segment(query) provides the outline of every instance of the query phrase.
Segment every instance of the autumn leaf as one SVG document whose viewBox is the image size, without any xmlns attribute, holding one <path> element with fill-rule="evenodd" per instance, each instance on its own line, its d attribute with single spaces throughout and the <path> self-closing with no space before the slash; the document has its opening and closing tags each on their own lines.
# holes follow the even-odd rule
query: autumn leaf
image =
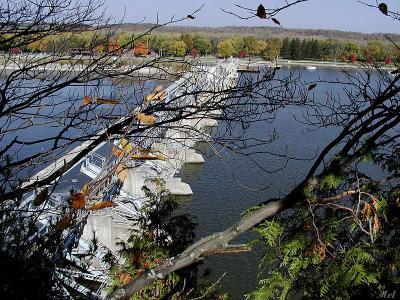
<svg viewBox="0 0 400 300">
<path fill-rule="evenodd" d="M 272 21 L 276 24 L 280 26 L 281 26 L 281 23 L 279 22 L 280 21 L 275 18 L 271 18 Z"/>
<path fill-rule="evenodd" d="M 380 3 L 378 7 L 381 12 L 385 15 L 387 16 L 388 14 L 388 8 L 386 4 L 384 3 Z"/>
<path fill-rule="evenodd" d="M 128 174 L 128 169 L 124 163 L 119 163 L 116 169 L 115 173 L 118 179 L 122 182 L 124 182 L 127 177 L 128 177 L 129 173 Z"/>
<path fill-rule="evenodd" d="M 154 90 L 154 91 L 159 92 L 161 92 L 163 90 L 163 86 L 161 85 L 159 85 L 155 87 Z"/>
<path fill-rule="evenodd" d="M 35 206 L 39 206 L 47 199 L 48 195 L 48 189 L 47 187 L 42 190 L 41 191 L 35 198 L 33 202 Z"/>
<path fill-rule="evenodd" d="M 122 157 L 124 155 L 125 151 L 114 146 L 112 146 L 112 152 L 115 156 L 120 157 Z"/>
<path fill-rule="evenodd" d="M 85 205 L 85 201 L 84 196 L 82 193 L 73 193 L 71 196 L 71 200 L 73 209 L 77 210 L 84 209 Z"/>
<path fill-rule="evenodd" d="M 264 19 L 268 18 L 267 17 L 266 11 L 263 5 L 261 3 L 258 7 L 257 12 L 257 14 L 256 14 L 259 18 Z"/>
<path fill-rule="evenodd" d="M 88 96 L 84 96 L 83 99 L 83 103 L 84 104 L 80 105 L 79 109 L 80 109 L 92 103 L 92 101 L 90 97 Z"/>
<path fill-rule="evenodd" d="M 140 113 L 136 115 L 136 119 L 142 123 L 146 125 L 151 125 L 155 123 L 157 119 L 157 117 L 152 115 L 147 115 L 143 113 Z"/>
<path fill-rule="evenodd" d="M 131 159 L 134 160 L 166 160 L 166 157 L 163 155 L 154 155 L 156 156 L 145 154 L 140 154 L 139 153 L 131 155 Z"/>
<path fill-rule="evenodd" d="M 155 93 L 152 93 L 146 96 L 146 101 L 149 102 L 154 100 L 156 95 Z"/>
<path fill-rule="evenodd" d="M 87 192 L 89 188 L 90 183 L 88 182 L 86 182 L 81 191 L 81 192 L 84 196 Z"/>
<path fill-rule="evenodd" d="M 96 203 L 90 207 L 89 206 L 89 210 L 98 210 L 109 207 L 113 207 L 114 205 L 112 201 L 104 201 Z"/>
<path fill-rule="evenodd" d="M 166 94 L 164 89 L 163 91 L 163 86 L 161 85 L 159 85 L 155 87 L 152 93 L 146 96 L 146 102 L 149 102 L 157 100 L 160 101 L 165 99 L 166 98 Z"/>
<path fill-rule="evenodd" d="M 96 101 L 97 104 L 120 104 L 120 101 L 118 100 L 113 99 L 97 98 Z"/>
<path fill-rule="evenodd" d="M 313 90 L 316 86 L 318 84 L 314 83 L 312 85 L 311 83 L 308 87 L 308 91 L 309 91 Z"/>
<path fill-rule="evenodd" d="M 83 99 L 83 104 L 86 105 L 93 103 L 92 102 L 91 98 L 88 96 L 84 96 Z"/>
<path fill-rule="evenodd" d="M 60 231 L 63 230 L 69 226 L 71 222 L 71 217 L 70 217 L 67 215 L 62 218 L 56 223 L 54 228 L 56 231 Z"/>
<path fill-rule="evenodd" d="M 160 91 L 156 93 L 155 98 L 157 100 L 164 100 L 166 98 L 166 94 L 165 91 Z"/>
<path fill-rule="evenodd" d="M 125 152 L 129 153 L 129 152 L 133 151 L 134 147 L 133 146 L 127 139 L 123 138 L 121 138 L 120 142 L 120 146 Z"/>
</svg>

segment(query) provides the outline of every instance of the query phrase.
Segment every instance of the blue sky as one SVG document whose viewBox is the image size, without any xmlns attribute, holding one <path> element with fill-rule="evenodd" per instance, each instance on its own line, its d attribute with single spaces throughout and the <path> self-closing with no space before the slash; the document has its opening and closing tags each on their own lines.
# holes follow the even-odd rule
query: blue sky
<svg viewBox="0 0 400 300">
<path fill-rule="evenodd" d="M 183 17 L 197 9 L 205 2 L 204 8 L 196 16 L 196 20 L 186 20 L 176 25 L 203 26 L 209 26 L 213 27 L 233 25 L 240 26 L 260 26 L 269 25 L 273 26 L 272 22 L 256 18 L 249 20 L 241 20 L 220 10 L 222 8 L 244 14 L 245 12 L 234 7 L 237 4 L 252 8 L 256 8 L 261 3 L 266 7 L 275 7 L 285 2 L 277 0 L 267 0 L 263 1 L 243 0 L 166 0 L 105 0 L 108 7 L 107 11 L 115 17 L 122 18 L 125 13 L 125 22 L 137 22 L 141 21 L 155 23 L 158 12 L 160 21 L 165 22 L 175 15 L 176 18 Z M 400 33 L 400 21 L 393 20 L 383 15 L 376 9 L 367 7 L 354 0 L 311 0 L 290 8 L 280 13 L 277 17 L 285 28 L 335 29 L 347 31 L 354 31 L 370 33 L 383 32 Z M 395 0 L 384 1 L 394 11 L 400 10 L 400 2 Z M 365 2 L 376 4 L 374 0 L 365 0 Z"/>
</svg>

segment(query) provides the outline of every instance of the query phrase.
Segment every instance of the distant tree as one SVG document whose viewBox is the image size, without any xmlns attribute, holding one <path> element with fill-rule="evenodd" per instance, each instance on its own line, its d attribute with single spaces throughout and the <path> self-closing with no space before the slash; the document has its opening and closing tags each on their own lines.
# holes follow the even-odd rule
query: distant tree
<svg viewBox="0 0 400 300">
<path fill-rule="evenodd" d="M 211 45 L 211 53 L 213 53 L 215 55 L 219 54 L 218 53 L 218 45 L 219 41 L 218 39 L 214 37 L 209 40 Z"/>
<path fill-rule="evenodd" d="M 280 53 L 281 53 L 282 41 L 276 38 L 272 38 L 267 40 L 266 41 L 265 46 L 262 53 L 263 57 L 267 59 L 268 60 L 273 60 L 279 57 Z"/>
<path fill-rule="evenodd" d="M 161 36 L 157 35 L 153 34 L 155 35 L 151 35 L 149 39 L 149 48 L 156 51 L 159 51 L 160 47 L 161 49 L 161 45 L 163 38 Z"/>
<path fill-rule="evenodd" d="M 381 41 L 372 41 L 374 42 L 369 42 L 367 45 L 367 50 L 369 55 L 373 57 L 375 61 L 383 62 L 389 54 L 389 52 L 385 46 Z"/>
<path fill-rule="evenodd" d="M 193 45 L 196 50 L 197 48 L 198 53 L 201 55 L 206 55 L 210 54 L 212 50 L 212 46 L 211 42 L 207 39 L 202 37 L 198 38 L 195 38 L 193 41 Z"/>
<path fill-rule="evenodd" d="M 307 39 L 303 39 L 301 43 L 302 54 L 302 58 L 305 59 L 307 59 L 311 58 L 311 52 L 308 46 L 308 41 Z"/>
<path fill-rule="evenodd" d="M 245 46 L 244 38 L 240 36 L 235 36 L 237 37 L 231 38 L 231 40 L 232 44 L 235 50 L 235 55 L 237 54 L 240 49 L 245 49 L 246 45 Z"/>
<path fill-rule="evenodd" d="M 314 59 L 320 59 L 321 57 L 321 46 L 319 40 L 315 39 L 313 39 L 311 43 L 312 47 L 311 48 L 311 57 Z"/>
<path fill-rule="evenodd" d="M 264 50 L 266 49 L 267 45 L 267 41 L 263 40 L 257 40 L 258 47 L 258 51 L 256 55 L 259 56 L 263 56 Z M 279 52 L 280 50 L 280 45 L 279 47 Z"/>
<path fill-rule="evenodd" d="M 358 58 L 362 57 L 361 53 L 361 50 L 360 46 L 354 43 L 350 42 L 349 42 L 345 44 L 344 51 L 343 53 L 346 58 L 352 60 L 351 57 L 354 59 L 355 58 L 353 57 Z"/>
<path fill-rule="evenodd" d="M 216 54 L 220 57 L 225 58 L 232 56 L 235 56 L 237 53 L 236 49 L 233 44 L 233 41 L 231 40 L 225 40 L 220 42 L 219 42 L 217 46 L 218 52 L 218 54 Z"/>
<path fill-rule="evenodd" d="M 281 51 L 280 52 L 280 56 L 283 58 L 292 58 L 290 48 L 290 43 L 291 45 L 289 38 L 285 38 L 282 43 Z"/>
<path fill-rule="evenodd" d="M 186 46 L 186 49 L 191 49 L 195 47 L 194 45 L 193 38 L 191 34 L 181 34 L 180 40 L 184 42 Z"/>
<path fill-rule="evenodd" d="M 262 48 L 262 46 L 258 40 L 253 36 L 249 36 L 249 37 L 244 38 L 243 42 L 244 44 L 244 48 L 249 55 L 249 56 L 253 56 L 260 55 Z"/>
<path fill-rule="evenodd" d="M 373 64 L 374 62 L 374 58 L 372 56 L 368 56 L 367 63 L 369 64 Z"/>
<path fill-rule="evenodd" d="M 241 49 L 238 53 L 238 58 L 241 58 L 242 59 L 246 57 L 247 56 L 247 52 L 243 49 Z"/>
<path fill-rule="evenodd" d="M 335 60 L 339 58 L 342 54 L 343 50 L 343 43 L 337 40 L 333 39 L 322 40 L 321 44 L 322 58 L 325 60 Z"/>
<path fill-rule="evenodd" d="M 159 48 L 163 50 L 163 53 L 170 55 L 174 55 L 174 51 L 173 46 L 174 41 L 170 39 L 164 39 L 162 40 L 161 40 Z"/>
<path fill-rule="evenodd" d="M 128 45 L 132 44 L 132 41 L 135 40 L 134 35 L 128 33 L 124 31 L 120 33 L 118 38 L 122 45 Z M 145 42 L 147 45 L 148 39 L 149 38 L 142 38 L 141 37 L 140 42 Z M 137 39 L 136 42 L 139 42 Z"/>
<path fill-rule="evenodd" d="M 169 53 L 174 56 L 181 57 L 185 55 L 187 50 L 187 47 L 184 41 L 178 40 L 180 41 L 175 41 L 170 44 Z"/>
<path fill-rule="evenodd" d="M 357 60 L 357 55 L 354 53 L 352 53 L 349 58 L 349 60 L 351 63 L 355 63 Z"/>
<path fill-rule="evenodd" d="M 302 58 L 302 54 L 301 43 L 299 38 L 294 38 L 296 39 L 292 39 L 290 43 L 290 55 L 292 59 L 300 59 Z"/>
</svg>

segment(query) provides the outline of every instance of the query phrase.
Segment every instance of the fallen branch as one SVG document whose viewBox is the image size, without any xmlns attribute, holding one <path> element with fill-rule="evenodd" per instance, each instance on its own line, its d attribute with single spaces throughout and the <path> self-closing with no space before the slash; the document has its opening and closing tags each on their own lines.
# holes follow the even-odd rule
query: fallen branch
<svg viewBox="0 0 400 300">
<path fill-rule="evenodd" d="M 354 195 L 360 192 L 359 190 L 348 190 L 350 191 L 345 191 L 339 194 L 334 196 L 328 197 L 322 199 L 310 201 L 311 206 L 312 205 L 323 204 L 327 204 L 333 202 L 338 201 L 348 196 Z"/>
<path fill-rule="evenodd" d="M 207 256 L 218 253 L 227 253 L 249 251 L 248 247 L 241 245 L 228 245 L 229 242 L 240 235 L 258 224 L 265 219 L 276 214 L 286 208 L 286 198 L 269 202 L 263 206 L 251 215 L 243 219 L 226 230 L 218 233 L 215 233 L 200 240 L 192 245 L 187 249 L 176 257 L 172 257 L 162 264 L 144 273 L 133 281 L 118 289 L 105 299 L 128 299 L 130 296 L 159 279 L 165 278 L 168 274 L 177 270 L 195 263 Z"/>
</svg>

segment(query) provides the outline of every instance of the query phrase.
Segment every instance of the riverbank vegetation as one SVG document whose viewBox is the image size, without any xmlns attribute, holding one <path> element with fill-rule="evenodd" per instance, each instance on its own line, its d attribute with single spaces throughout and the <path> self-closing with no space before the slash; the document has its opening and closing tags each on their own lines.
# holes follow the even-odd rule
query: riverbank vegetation
<svg viewBox="0 0 400 300">
<path fill-rule="evenodd" d="M 260 38 L 254 35 L 243 36 L 232 33 L 229 38 L 218 36 L 209 36 L 196 33 L 160 33 L 154 32 L 147 34 L 122 31 L 117 31 L 112 35 L 106 38 L 101 32 L 83 31 L 79 33 L 65 33 L 55 36 L 46 36 L 17 49 L 5 43 L 0 44 L 0 50 L 13 53 L 25 52 L 32 53 L 46 53 L 61 52 L 68 53 L 72 50 L 81 49 L 77 54 L 99 55 L 105 52 L 111 52 L 115 49 L 128 54 L 146 56 L 152 53 L 158 55 L 167 55 L 181 57 L 188 55 L 195 56 L 213 55 L 222 58 L 226 58 L 231 56 L 241 58 L 258 56 L 270 60 L 278 58 L 298 60 L 307 60 L 351 62 L 359 61 L 370 63 L 378 62 L 389 64 L 400 59 L 400 52 L 392 42 L 386 39 L 362 41 L 350 41 L 331 37 L 325 38 L 316 37 L 304 38 Z M 96 45 L 92 43 L 94 37 L 102 42 Z M 145 51 L 135 51 L 135 47 Z M 121 45 L 132 45 L 128 47 L 121 47 Z M 134 44 L 130 43 L 135 40 Z"/>
</svg>

